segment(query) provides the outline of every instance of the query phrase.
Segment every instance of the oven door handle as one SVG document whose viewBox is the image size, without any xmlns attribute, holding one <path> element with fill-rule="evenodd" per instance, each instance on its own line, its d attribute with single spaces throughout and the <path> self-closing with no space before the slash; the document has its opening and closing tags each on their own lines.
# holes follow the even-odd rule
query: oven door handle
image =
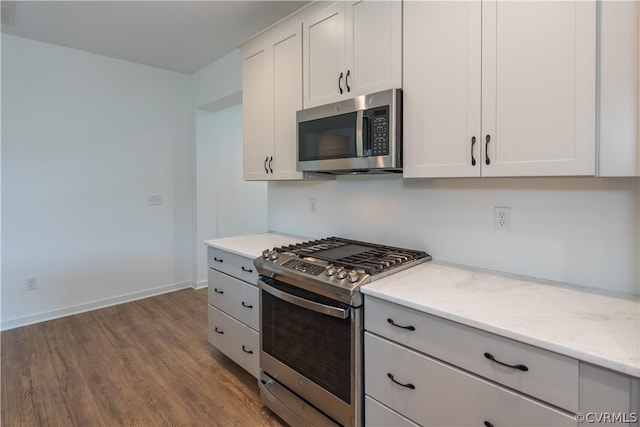
<svg viewBox="0 0 640 427">
<path fill-rule="evenodd" d="M 298 306 L 307 309 L 323 314 L 342 319 L 348 318 L 350 314 L 350 309 L 343 309 L 323 304 L 318 303 L 284 292 L 273 287 L 260 280 L 260 288 L 277 298 Z"/>
</svg>

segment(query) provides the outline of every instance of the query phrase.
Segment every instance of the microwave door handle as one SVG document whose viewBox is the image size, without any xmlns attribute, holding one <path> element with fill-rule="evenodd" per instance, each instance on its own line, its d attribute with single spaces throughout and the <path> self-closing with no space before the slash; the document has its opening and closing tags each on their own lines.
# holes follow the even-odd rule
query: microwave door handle
<svg viewBox="0 0 640 427">
<path fill-rule="evenodd" d="M 363 129 L 364 117 L 364 110 L 357 110 L 356 113 L 356 157 L 364 157 Z"/>
<path fill-rule="evenodd" d="M 306 309 L 341 319 L 345 319 L 349 317 L 349 309 L 343 309 L 322 304 L 311 301 L 305 299 L 279 290 L 268 285 L 264 281 L 260 280 L 260 288 L 277 298 Z"/>
<path fill-rule="evenodd" d="M 363 144 L 364 152 L 366 157 L 372 157 L 372 118 L 366 115 L 363 118 L 363 131 L 364 129 Z"/>
</svg>

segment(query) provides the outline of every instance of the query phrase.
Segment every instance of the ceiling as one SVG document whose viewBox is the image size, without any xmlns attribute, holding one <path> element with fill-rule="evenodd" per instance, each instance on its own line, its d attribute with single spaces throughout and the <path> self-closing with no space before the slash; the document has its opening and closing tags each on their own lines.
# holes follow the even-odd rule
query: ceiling
<svg viewBox="0 0 640 427">
<path fill-rule="evenodd" d="M 305 5 L 310 1 L 45 1 L 8 1 L 2 0 L 2 32 L 26 38 L 91 52 L 98 54 L 183 73 L 190 74 L 210 64 L 233 50 L 253 35 Z"/>
</svg>

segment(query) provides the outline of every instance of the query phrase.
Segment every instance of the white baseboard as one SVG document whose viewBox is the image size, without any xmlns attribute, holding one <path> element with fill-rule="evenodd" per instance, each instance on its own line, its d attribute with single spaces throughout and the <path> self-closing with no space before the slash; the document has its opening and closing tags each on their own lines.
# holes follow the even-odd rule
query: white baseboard
<svg viewBox="0 0 640 427">
<path fill-rule="evenodd" d="M 208 287 L 208 282 L 207 280 L 203 280 L 195 283 L 193 287 L 195 288 L 193 289 L 201 289 L 207 287 Z"/>
<path fill-rule="evenodd" d="M 194 281 L 185 281 L 159 287 L 143 291 L 118 296 L 50 311 L 35 314 L 7 320 L 1 322 L 0 329 L 3 331 L 32 324 L 98 309 L 120 304 L 179 290 L 189 288 L 194 288 Z"/>
</svg>

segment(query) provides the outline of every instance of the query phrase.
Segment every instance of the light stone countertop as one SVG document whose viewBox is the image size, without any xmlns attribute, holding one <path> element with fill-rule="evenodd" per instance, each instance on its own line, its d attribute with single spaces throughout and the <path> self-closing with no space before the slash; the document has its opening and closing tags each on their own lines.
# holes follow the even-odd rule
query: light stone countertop
<svg viewBox="0 0 640 427">
<path fill-rule="evenodd" d="M 280 233 L 267 232 L 258 234 L 245 235 L 215 239 L 205 241 L 204 244 L 208 246 L 220 249 L 249 258 L 256 258 L 262 255 L 263 250 L 304 241 L 310 240 L 309 238 Z"/>
<path fill-rule="evenodd" d="M 375 281 L 360 288 L 363 293 L 476 328 L 545 349 L 619 372 L 640 378 L 640 296 L 613 293 L 530 278 L 525 278 L 431 261 Z"/>
</svg>

